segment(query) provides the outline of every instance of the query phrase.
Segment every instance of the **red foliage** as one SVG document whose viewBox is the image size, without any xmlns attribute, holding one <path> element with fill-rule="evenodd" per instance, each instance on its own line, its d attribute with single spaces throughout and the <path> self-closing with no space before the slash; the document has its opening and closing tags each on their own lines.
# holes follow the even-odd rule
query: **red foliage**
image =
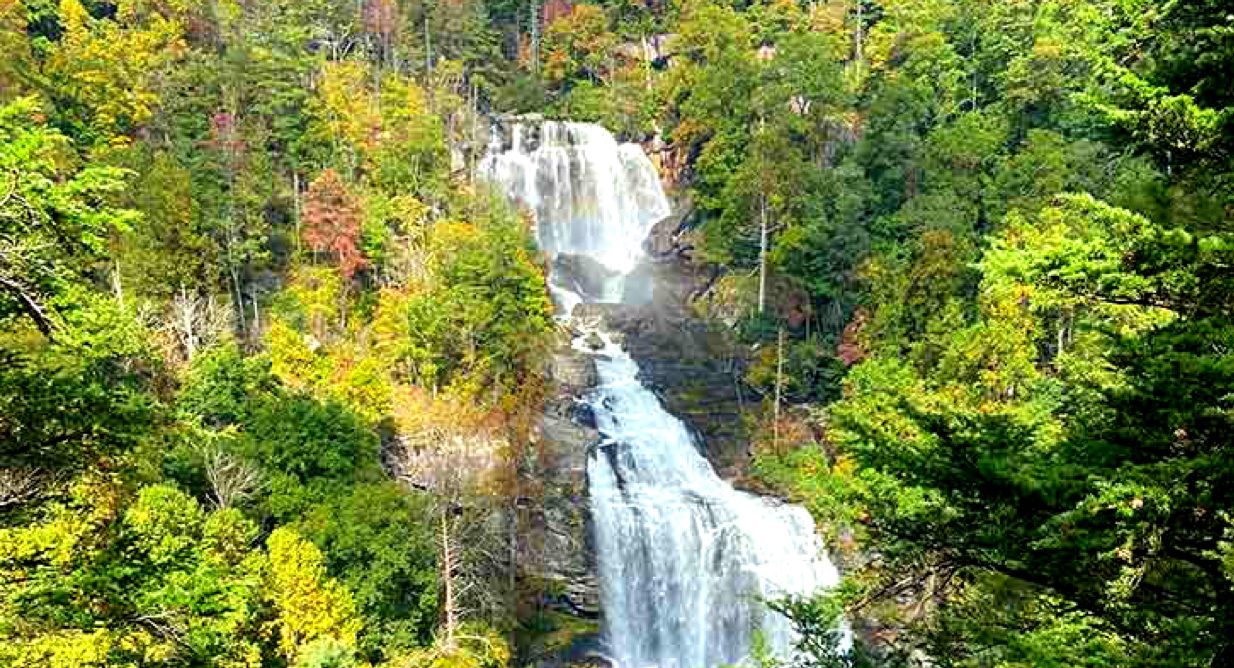
<svg viewBox="0 0 1234 668">
<path fill-rule="evenodd" d="M 573 4 L 568 0 L 547 0 L 542 7 L 541 12 L 542 23 L 546 25 L 558 18 L 569 15 L 573 10 Z"/>
<path fill-rule="evenodd" d="M 371 33 L 388 38 L 394 33 L 399 21 L 397 4 L 392 0 L 369 0 L 364 4 L 363 16 L 365 27 Z"/>
<path fill-rule="evenodd" d="M 359 247 L 360 221 L 359 206 L 337 173 L 331 169 L 326 169 L 308 187 L 303 218 L 303 240 L 313 251 L 329 253 L 336 257 L 340 271 L 345 277 L 350 278 L 367 263 Z"/>
</svg>

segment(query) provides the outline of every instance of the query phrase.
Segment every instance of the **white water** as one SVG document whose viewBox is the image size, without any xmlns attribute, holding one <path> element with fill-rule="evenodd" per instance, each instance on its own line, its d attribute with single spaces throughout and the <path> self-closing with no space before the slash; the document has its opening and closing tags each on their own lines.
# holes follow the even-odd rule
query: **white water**
<svg viewBox="0 0 1234 668">
<path fill-rule="evenodd" d="M 546 121 L 532 125 L 514 124 L 508 147 L 496 130 L 488 152 L 478 168 L 482 177 L 501 185 L 509 196 L 534 211 L 540 247 L 552 255 L 563 253 L 588 256 L 619 274 L 633 270 L 641 255 L 641 245 L 653 225 L 670 213 L 670 207 L 651 162 L 636 143 L 618 143 L 608 131 L 594 124 Z"/>
<path fill-rule="evenodd" d="M 639 381 L 637 363 L 601 331 L 604 348 L 595 352 L 600 384 L 589 397 L 603 441 L 588 459 L 588 479 L 604 616 L 604 635 L 611 657 L 620 668 L 707 668 L 746 660 L 756 632 L 761 633 L 770 651 L 783 657 L 790 653 L 793 635 L 789 621 L 767 609 L 761 601 L 789 594 L 807 595 L 838 582 L 838 575 L 825 553 L 806 510 L 737 491 L 715 474 L 686 429 Z M 606 130 L 589 124 L 542 122 L 538 146 L 528 136 L 532 128 L 516 125 L 509 147 L 496 140 L 481 165 L 481 176 L 496 183 L 535 212 L 539 239 L 546 252 L 583 254 L 624 275 L 640 260 L 642 242 L 651 226 L 668 213 L 668 204 L 652 166 L 637 144 L 618 144 Z M 564 286 L 554 286 L 567 312 L 580 297 Z M 575 347 L 587 350 L 580 337 Z"/>
</svg>

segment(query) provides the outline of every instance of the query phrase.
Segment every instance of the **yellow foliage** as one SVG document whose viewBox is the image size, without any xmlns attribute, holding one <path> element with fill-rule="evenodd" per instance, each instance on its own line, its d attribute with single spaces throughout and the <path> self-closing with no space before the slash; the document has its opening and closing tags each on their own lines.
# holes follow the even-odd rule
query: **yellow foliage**
<svg viewBox="0 0 1234 668">
<path fill-rule="evenodd" d="M 435 254 L 440 254 L 476 241 L 481 235 L 480 230 L 470 223 L 457 221 L 441 221 L 434 227 L 431 248 Z"/>
<path fill-rule="evenodd" d="M 197 13 L 202 9 L 200 4 L 191 0 L 121 0 L 117 3 L 116 16 L 127 24 L 136 24 L 142 21 L 146 21 L 159 17 L 185 24 Z"/>
<path fill-rule="evenodd" d="M 169 64 L 183 51 L 182 28 L 178 23 L 159 16 L 152 17 L 140 28 L 121 25 L 115 21 L 93 19 L 78 0 L 61 0 L 60 12 L 64 33 L 47 63 L 46 70 L 50 77 L 59 80 L 57 89 L 72 94 L 84 109 L 99 140 L 114 144 L 126 144 L 129 138 L 124 135 L 150 118 L 159 99 L 158 93 L 152 88 L 155 74 Z"/>
<path fill-rule="evenodd" d="M 318 340 L 324 342 L 330 338 L 330 328 L 341 320 L 344 304 L 343 294 L 344 288 L 343 279 L 332 267 L 303 265 L 292 270 L 289 283 L 288 292 L 301 312 L 310 331 Z"/>
<path fill-rule="evenodd" d="M 402 290 L 391 288 L 383 288 L 378 295 L 378 302 L 372 322 L 373 345 L 375 352 L 389 368 L 402 358 L 410 332 L 410 326 L 406 314 L 407 303 L 410 298 L 410 290 Z M 406 371 L 403 369 L 392 369 L 396 372 Z"/>
<path fill-rule="evenodd" d="M 278 378 L 291 387 L 306 389 L 320 385 L 328 373 L 329 361 L 318 355 L 310 344 L 306 335 L 302 334 L 280 319 L 275 319 L 267 332 L 266 337 L 271 360 L 271 370 Z"/>
<path fill-rule="evenodd" d="M 70 491 L 71 500 L 69 504 L 52 504 L 42 521 L 20 526 L 0 529 L 0 578 L 21 582 L 20 571 L 32 562 L 41 562 L 57 569 L 68 570 L 92 552 L 101 532 L 118 516 L 120 503 L 120 489 L 111 481 L 88 478 L 75 482 Z"/>
<path fill-rule="evenodd" d="M 617 40 L 616 36 L 607 29 L 608 19 L 602 6 L 588 4 L 573 5 L 569 12 L 556 18 L 545 27 L 541 48 L 544 75 L 551 81 L 559 81 L 584 72 L 596 79 L 607 79 L 609 66 L 612 62 Z"/>
<path fill-rule="evenodd" d="M 267 594 L 276 611 L 275 629 L 277 630 L 279 650 L 287 658 L 294 658 L 302 646 L 318 638 L 331 638 L 349 647 L 354 647 L 361 624 L 352 595 L 341 583 L 327 576 L 323 556 L 313 544 L 302 538 L 293 529 L 282 527 L 273 531 L 268 540 L 270 567 L 267 586 Z"/>
<path fill-rule="evenodd" d="M 113 665 L 109 661 L 109 654 L 117 644 L 114 632 L 104 629 L 90 632 L 77 631 L 43 634 L 26 643 L 0 644 L 0 664 L 30 668 L 100 668 Z"/>
<path fill-rule="evenodd" d="M 391 412 L 392 395 L 391 379 L 386 366 L 374 356 L 359 356 L 354 358 L 339 359 L 335 364 L 335 376 L 331 383 L 332 393 L 367 419 L 376 422 Z"/>
<path fill-rule="evenodd" d="M 429 207 L 413 196 L 406 194 L 391 196 L 378 192 L 370 191 L 365 198 L 363 209 L 366 217 L 365 226 L 391 230 L 392 237 L 385 250 L 383 278 L 387 284 L 398 286 L 425 285 L 430 277 L 426 246 L 427 242 Z"/>
<path fill-rule="evenodd" d="M 506 668 L 509 664 L 512 654 L 510 647 L 500 634 L 488 626 L 479 624 L 463 624 L 451 644 L 444 638 L 439 638 L 432 646 L 417 650 L 409 654 L 384 664 L 381 668 Z"/>
<path fill-rule="evenodd" d="M 325 65 L 320 89 L 321 99 L 325 108 L 327 126 L 333 138 L 342 139 L 361 151 L 371 150 L 376 144 L 382 126 L 379 106 L 369 87 L 369 73 L 362 63 L 353 61 L 335 61 Z"/>
<path fill-rule="evenodd" d="M 475 433 L 485 430 L 489 415 L 476 404 L 449 393 L 432 394 L 419 387 L 401 387 L 395 394 L 393 400 L 393 416 L 396 427 L 402 434 L 416 434 L 428 431 L 453 434 Z"/>
<path fill-rule="evenodd" d="M 381 117 L 384 122 L 383 138 L 423 145 L 441 141 L 440 128 L 438 116 L 430 111 L 426 92 L 411 79 L 391 78 L 384 85 L 380 102 L 381 108 Z"/>
<path fill-rule="evenodd" d="M 22 70 L 31 66 L 29 42 L 26 36 L 26 10 L 21 0 L 0 0 L 0 52 L 4 53 L 4 58 L 0 58 L 0 103 L 21 93 L 19 86 Z"/>
<path fill-rule="evenodd" d="M 465 488 L 480 491 L 499 489 L 504 483 L 505 465 L 509 458 L 510 442 L 504 437 L 500 415 L 482 410 L 477 404 L 456 393 L 444 392 L 435 395 L 417 387 L 404 386 L 395 390 L 392 412 L 401 447 L 397 457 L 401 474 L 431 489 L 450 491 Z"/>
</svg>

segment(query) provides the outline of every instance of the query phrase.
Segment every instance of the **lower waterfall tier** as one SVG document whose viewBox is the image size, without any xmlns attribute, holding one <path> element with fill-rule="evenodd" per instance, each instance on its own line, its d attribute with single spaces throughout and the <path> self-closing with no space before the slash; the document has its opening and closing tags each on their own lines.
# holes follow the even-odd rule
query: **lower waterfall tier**
<svg viewBox="0 0 1234 668">
<path fill-rule="evenodd" d="M 746 658 L 757 632 L 772 652 L 783 657 L 791 651 L 793 633 L 789 621 L 768 609 L 762 601 L 786 595 L 814 593 L 839 581 L 837 572 L 825 555 L 809 514 L 804 509 L 738 491 L 719 478 L 699 453 L 685 425 L 665 411 L 654 394 L 639 384 L 637 363 L 608 339 L 596 358 L 601 383 L 589 400 L 603 441 L 587 462 L 607 639 L 612 658 L 621 668 L 700 668 L 737 663 Z"/>
</svg>

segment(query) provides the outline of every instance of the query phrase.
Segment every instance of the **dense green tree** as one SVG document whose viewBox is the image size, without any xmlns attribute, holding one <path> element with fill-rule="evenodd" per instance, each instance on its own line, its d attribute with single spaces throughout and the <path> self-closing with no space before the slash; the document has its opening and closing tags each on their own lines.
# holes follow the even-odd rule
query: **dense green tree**
<svg viewBox="0 0 1234 668">
<path fill-rule="evenodd" d="M 77 162 L 67 138 L 44 123 L 38 103 L 30 97 L 0 107 L 0 134 L 5 148 L 0 152 L 0 168 L 8 175 L 4 197 L 0 199 L 0 227 L 4 234 L 2 265 L 0 269 L 0 318 L 8 320 L 20 314 L 46 335 L 52 335 L 58 302 L 72 299 L 66 293 L 99 265 L 110 234 L 134 221 L 134 213 L 110 205 L 110 197 L 123 187 L 127 173 L 119 169 L 94 165 L 83 167 Z"/>
</svg>

